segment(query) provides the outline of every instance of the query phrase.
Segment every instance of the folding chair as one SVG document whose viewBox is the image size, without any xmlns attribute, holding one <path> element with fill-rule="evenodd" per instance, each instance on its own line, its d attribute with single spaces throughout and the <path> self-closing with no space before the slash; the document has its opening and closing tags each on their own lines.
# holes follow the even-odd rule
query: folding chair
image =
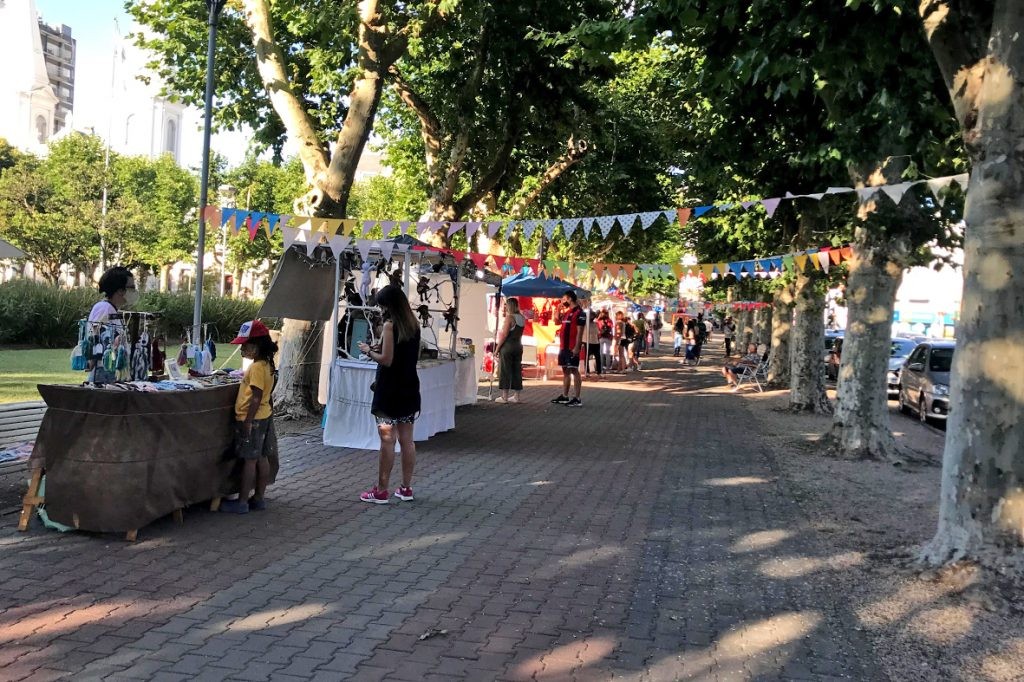
<svg viewBox="0 0 1024 682">
<path fill-rule="evenodd" d="M 741 387 L 745 384 L 755 384 L 759 392 L 763 392 L 763 387 L 762 382 L 767 382 L 768 370 L 770 362 L 770 357 L 760 360 L 756 367 L 752 368 L 747 368 L 737 376 L 737 388 Z"/>
</svg>

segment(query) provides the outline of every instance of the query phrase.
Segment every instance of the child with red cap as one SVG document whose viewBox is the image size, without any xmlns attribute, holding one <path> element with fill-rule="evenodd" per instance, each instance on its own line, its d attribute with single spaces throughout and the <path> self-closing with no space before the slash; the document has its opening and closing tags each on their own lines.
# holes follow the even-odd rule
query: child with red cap
<svg viewBox="0 0 1024 682">
<path fill-rule="evenodd" d="M 235 405 L 235 455 L 243 461 L 241 484 L 238 499 L 222 501 L 221 511 L 240 514 L 266 509 L 264 494 L 270 476 L 270 466 L 267 454 L 269 445 L 268 438 L 275 438 L 270 428 L 272 417 L 271 395 L 274 384 L 274 356 L 279 349 L 270 337 L 269 329 L 259 319 L 242 324 L 237 337 L 231 343 L 241 346 L 241 356 L 253 361 L 244 374 Z"/>
</svg>

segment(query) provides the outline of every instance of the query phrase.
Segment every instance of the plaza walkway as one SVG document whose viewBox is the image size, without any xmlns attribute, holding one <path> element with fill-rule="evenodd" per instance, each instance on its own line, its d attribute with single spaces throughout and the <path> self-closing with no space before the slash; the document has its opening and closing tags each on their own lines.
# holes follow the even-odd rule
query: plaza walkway
<svg viewBox="0 0 1024 682">
<path fill-rule="evenodd" d="M 118 536 L 60 535 L 34 524 L 28 534 L 17 533 L 11 516 L 0 530 L 0 679 L 305 680 L 604 680 L 815 680 L 879 678 L 842 595 L 832 589 L 827 573 L 808 569 L 829 558 L 797 506 L 782 490 L 741 396 L 724 391 L 715 365 L 683 370 L 670 356 L 648 359 L 643 372 L 585 384 L 581 410 L 547 403 L 558 392 L 555 383 L 529 385 L 522 405 L 483 404 L 458 410 L 457 429 L 420 445 L 415 501 L 374 507 L 356 499 L 375 477 L 377 453 L 323 448 L 318 433 L 282 438 L 283 469 L 267 512 L 239 517 L 189 510 L 181 527 L 167 519 L 142 530 L 135 545 Z"/>
</svg>

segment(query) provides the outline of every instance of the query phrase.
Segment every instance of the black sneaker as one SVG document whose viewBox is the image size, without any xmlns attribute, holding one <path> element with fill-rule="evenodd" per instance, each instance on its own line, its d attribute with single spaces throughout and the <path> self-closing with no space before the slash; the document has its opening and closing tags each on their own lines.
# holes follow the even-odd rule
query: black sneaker
<svg viewBox="0 0 1024 682">
<path fill-rule="evenodd" d="M 570 399 L 567 396 L 561 395 L 556 398 L 549 401 L 553 404 L 566 404 L 570 403 Z"/>
<path fill-rule="evenodd" d="M 578 397 L 574 397 L 566 403 L 567 406 L 572 407 L 582 407 L 582 402 Z"/>
</svg>

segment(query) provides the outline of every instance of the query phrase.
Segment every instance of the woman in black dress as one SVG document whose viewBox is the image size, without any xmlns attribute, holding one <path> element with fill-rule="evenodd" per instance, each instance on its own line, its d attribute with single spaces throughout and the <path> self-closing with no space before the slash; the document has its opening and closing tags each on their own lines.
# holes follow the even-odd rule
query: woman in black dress
<svg viewBox="0 0 1024 682">
<path fill-rule="evenodd" d="M 525 323 L 525 318 L 520 312 L 518 300 L 514 298 L 506 298 L 504 303 L 505 309 L 505 320 L 500 336 L 496 351 L 499 358 L 499 388 L 502 394 L 494 401 L 500 403 L 519 403 L 522 387 L 522 364 L 523 350 L 522 339 Z"/>
<path fill-rule="evenodd" d="M 389 480 L 394 461 L 396 439 L 401 448 L 402 484 L 395 492 L 395 497 L 404 500 L 413 500 L 411 485 L 416 455 L 413 437 L 414 422 L 420 411 L 420 388 L 416 365 L 420 349 L 420 333 L 418 323 L 405 294 L 399 286 L 390 285 L 383 288 L 376 296 L 377 305 L 381 308 L 385 319 L 380 348 L 372 348 L 364 342 L 359 344 L 360 350 L 377 363 L 377 367 L 371 411 L 376 419 L 380 440 L 379 472 L 377 485 L 361 494 L 360 499 L 368 503 L 385 504 L 389 502 L 388 490 Z"/>
</svg>

